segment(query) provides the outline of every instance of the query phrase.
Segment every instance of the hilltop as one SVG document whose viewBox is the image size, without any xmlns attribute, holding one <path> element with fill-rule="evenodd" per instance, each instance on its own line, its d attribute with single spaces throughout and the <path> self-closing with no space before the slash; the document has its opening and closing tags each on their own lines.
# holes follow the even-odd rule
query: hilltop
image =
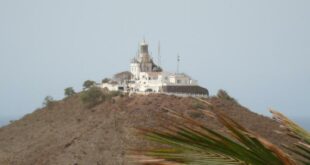
<svg viewBox="0 0 310 165">
<path fill-rule="evenodd" d="M 85 107 L 80 99 L 80 93 L 70 97 L 54 103 L 50 106 L 37 110 L 10 124 L 4 127 L 0 128 L 0 164 L 27 165 L 61 165 L 65 164 L 72 165 L 81 165 L 86 164 L 93 165 L 106 165 L 131 164 L 126 157 L 126 152 L 131 148 L 141 148 L 150 144 L 138 138 L 135 135 L 133 127 L 157 127 L 163 124 L 168 124 L 169 120 L 165 121 L 159 120 L 160 116 L 164 116 L 167 112 L 162 108 L 166 107 L 176 110 L 184 114 L 205 122 L 207 126 L 213 129 L 221 130 L 222 126 L 214 119 L 202 115 L 199 108 L 208 108 L 201 104 L 191 97 L 181 97 L 159 94 L 124 96 L 116 96 L 97 105 L 91 108 Z M 216 96 L 205 99 L 215 106 L 217 111 L 224 113 L 249 129 L 256 132 L 273 143 L 279 146 L 282 144 L 290 145 L 296 141 L 289 136 L 276 133 L 280 129 L 279 124 L 267 117 L 252 112 L 238 103 L 233 99 L 228 99 L 224 97 L 214 97 Z"/>
</svg>

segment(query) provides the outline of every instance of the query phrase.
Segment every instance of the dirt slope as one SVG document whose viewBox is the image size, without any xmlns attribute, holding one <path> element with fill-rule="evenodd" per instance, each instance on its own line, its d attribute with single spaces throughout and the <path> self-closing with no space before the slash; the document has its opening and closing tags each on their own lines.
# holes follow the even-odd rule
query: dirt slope
<svg viewBox="0 0 310 165">
<path fill-rule="evenodd" d="M 103 103 L 90 109 L 84 108 L 78 96 L 73 97 L 57 102 L 53 107 L 40 109 L 7 126 L 0 128 L 0 164 L 4 165 L 8 164 L 13 165 L 110 165 L 131 164 L 126 157 L 126 150 L 129 148 L 135 148 L 145 146 L 147 144 L 134 136 L 132 127 L 156 127 L 161 124 L 168 124 L 158 120 L 158 116 L 167 113 L 161 108 L 168 107 L 190 115 L 203 121 L 211 128 L 220 129 L 221 127 L 216 121 L 210 118 L 201 117 L 193 99 L 173 96 L 161 95 L 150 95 L 146 96 L 117 97 L 112 100 L 103 102 Z M 275 122 L 268 118 L 254 113 L 232 101 L 222 99 L 214 97 L 207 99 L 220 111 L 226 114 L 239 122 L 277 145 L 284 144 L 291 144 L 295 140 L 287 136 L 277 134 L 273 130 L 280 130 L 279 125 Z"/>
</svg>

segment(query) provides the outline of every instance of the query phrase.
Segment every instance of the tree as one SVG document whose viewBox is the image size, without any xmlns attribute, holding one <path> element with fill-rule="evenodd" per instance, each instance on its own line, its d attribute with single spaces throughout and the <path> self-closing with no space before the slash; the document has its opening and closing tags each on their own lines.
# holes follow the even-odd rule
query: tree
<svg viewBox="0 0 310 165">
<path fill-rule="evenodd" d="M 44 98 L 43 105 L 45 107 L 51 107 L 55 101 L 54 100 L 52 96 L 47 96 Z"/>
<path fill-rule="evenodd" d="M 74 87 L 67 87 L 69 88 L 65 88 L 64 91 L 64 95 L 67 97 L 69 97 L 75 94 L 76 94 L 76 93 L 73 88 Z"/>
<path fill-rule="evenodd" d="M 81 95 L 81 101 L 88 107 L 92 107 L 100 103 L 105 100 L 105 96 L 101 89 L 97 87 L 92 87 L 90 88 L 88 89 L 90 90 L 84 91 Z"/>
<path fill-rule="evenodd" d="M 220 89 L 217 94 L 217 97 L 222 99 L 231 101 L 236 102 L 237 102 L 234 98 L 229 95 L 225 90 L 221 89 Z"/>
<path fill-rule="evenodd" d="M 107 83 L 112 80 L 108 78 L 104 78 L 102 81 L 102 83 Z"/>
<path fill-rule="evenodd" d="M 96 82 L 91 80 L 86 80 L 83 84 L 84 89 L 90 88 L 90 87 L 94 86 Z"/>
<path fill-rule="evenodd" d="M 133 76 L 131 72 L 125 71 L 123 72 L 121 72 L 114 75 L 114 79 L 117 81 L 124 82 L 130 80 L 132 76 Z"/>
</svg>

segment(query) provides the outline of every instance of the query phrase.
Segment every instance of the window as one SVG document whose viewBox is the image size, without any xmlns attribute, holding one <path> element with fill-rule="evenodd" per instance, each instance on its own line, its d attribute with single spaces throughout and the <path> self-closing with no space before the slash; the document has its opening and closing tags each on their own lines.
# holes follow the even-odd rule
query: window
<svg viewBox="0 0 310 165">
<path fill-rule="evenodd" d="M 177 80 L 177 84 L 180 84 L 181 82 L 181 80 Z"/>
</svg>

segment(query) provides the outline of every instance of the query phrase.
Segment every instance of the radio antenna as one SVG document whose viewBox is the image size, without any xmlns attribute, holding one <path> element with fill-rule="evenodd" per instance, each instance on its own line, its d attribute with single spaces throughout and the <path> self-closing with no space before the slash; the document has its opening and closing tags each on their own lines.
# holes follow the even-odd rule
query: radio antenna
<svg viewBox="0 0 310 165">
<path fill-rule="evenodd" d="M 157 63 L 158 61 L 158 66 L 161 67 L 161 61 L 160 48 L 160 40 L 158 43 L 158 57 L 157 61 L 158 59 Z"/>
<path fill-rule="evenodd" d="M 180 57 L 178 52 L 177 59 L 177 75 L 179 73 L 179 69 Z"/>
</svg>

